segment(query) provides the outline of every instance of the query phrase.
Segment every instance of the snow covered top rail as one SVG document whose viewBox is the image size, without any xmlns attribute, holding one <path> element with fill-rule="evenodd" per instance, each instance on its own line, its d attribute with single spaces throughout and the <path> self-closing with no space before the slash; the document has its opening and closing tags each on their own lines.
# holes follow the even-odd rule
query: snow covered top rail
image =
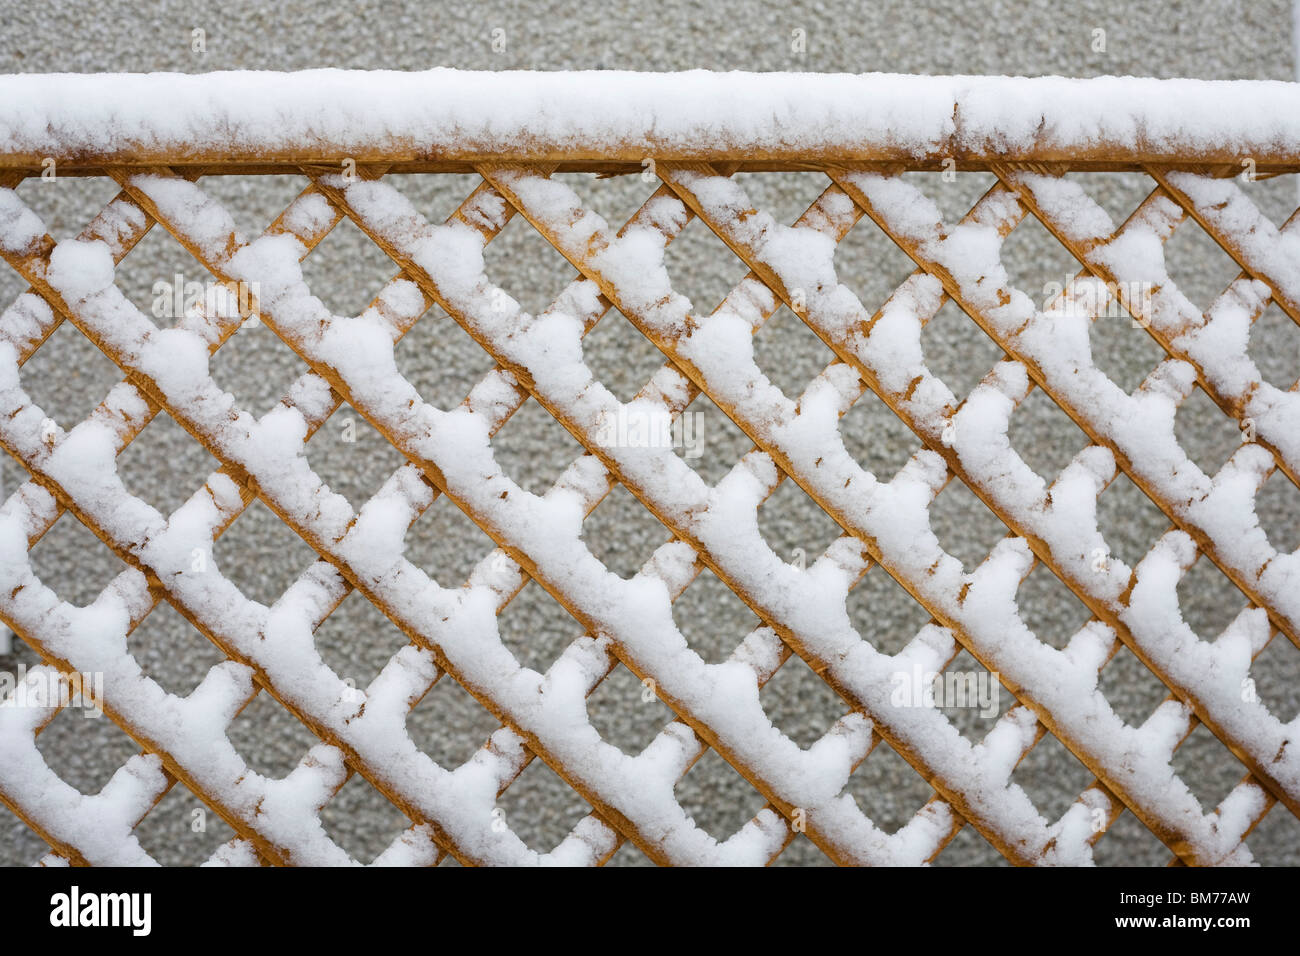
<svg viewBox="0 0 1300 956">
<path fill-rule="evenodd" d="M 638 167 L 646 160 L 740 161 L 742 168 L 806 168 L 809 163 L 940 163 L 949 158 L 968 168 L 994 162 L 1067 162 L 1076 168 L 1131 168 L 1142 164 L 1192 161 L 1238 171 L 1246 158 L 1262 171 L 1295 169 L 1300 152 L 1300 86 L 1279 82 L 1097 78 L 1093 79 L 753 73 L 473 72 L 439 69 L 420 73 L 319 70 L 294 73 L 231 72 L 203 74 L 23 75 L 0 77 L 0 167 L 36 168 L 51 158 L 66 172 L 106 164 L 217 164 L 246 167 L 285 163 L 385 162 L 393 168 L 450 169 L 504 156 L 568 168 L 616 169 Z"/>
</svg>

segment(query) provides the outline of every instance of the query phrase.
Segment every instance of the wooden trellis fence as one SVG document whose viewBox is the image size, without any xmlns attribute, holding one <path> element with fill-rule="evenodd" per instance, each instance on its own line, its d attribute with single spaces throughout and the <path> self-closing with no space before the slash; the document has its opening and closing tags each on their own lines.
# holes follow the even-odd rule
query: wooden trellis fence
<svg viewBox="0 0 1300 956">
<path fill-rule="evenodd" d="M 356 772 L 411 819 L 381 862 L 602 863 L 627 839 L 657 863 L 770 863 L 799 831 L 840 864 L 921 863 L 970 825 L 1016 864 L 1080 864 L 1127 809 L 1187 865 L 1248 862 L 1247 834 L 1268 812 L 1300 814 L 1300 723 L 1249 694 L 1252 660 L 1273 638 L 1300 644 L 1300 553 L 1280 554 L 1258 525 L 1253 497 L 1274 470 L 1300 477 L 1300 393 L 1267 384 L 1246 352 L 1252 322 L 1272 303 L 1300 324 L 1300 231 L 1268 221 L 1235 176 L 1300 170 L 1299 95 L 1285 84 L 811 77 L 553 77 L 326 74 L 304 77 L 10 77 L 0 82 L 0 256 L 31 286 L 0 315 L 0 443 L 31 475 L 0 507 L 0 617 L 47 662 L 0 706 L 0 799 L 70 863 L 149 863 L 132 829 L 175 783 L 186 787 L 237 831 L 216 862 L 338 865 L 352 858 L 322 830 L 318 811 Z M 60 709 L 59 680 L 101 674 L 104 712 L 141 746 L 101 794 L 79 794 L 44 764 L 35 738 Z M 258 498 L 320 555 L 270 608 L 247 599 L 218 568 L 191 562 Z M 21 367 L 63 322 L 71 322 L 122 369 L 122 382 L 76 427 L 54 426 L 23 390 Z M 163 228 L 230 290 L 162 329 L 114 286 L 114 268 L 152 228 Z M 435 302 L 498 363 L 455 409 L 430 406 L 395 367 L 392 348 Z M 163 409 L 221 462 L 190 500 L 169 517 L 128 493 L 113 460 Z M 406 461 L 358 512 L 311 472 L 301 446 L 345 401 L 390 441 Z M 1017 698 L 980 744 L 969 743 L 937 708 L 894 706 L 892 674 L 918 667 L 938 673 L 964 647 Z M 621 413 L 670 422 L 704 392 L 754 444 L 711 488 L 668 447 L 602 438 Z M 303 282 L 299 263 L 346 217 L 394 261 L 395 275 L 360 317 L 333 317 Z M 208 367 L 254 313 L 302 359 L 306 369 L 273 412 L 257 420 L 214 383 Z M 353 589 L 374 603 L 410 640 L 363 692 L 354 694 L 313 650 L 312 633 Z M 66 510 L 128 565 L 87 609 L 67 605 L 35 576 L 26 553 Z M 578 272 L 548 311 L 530 316 L 485 273 L 482 251 L 515 215 L 527 220 Z M 162 601 L 171 604 L 228 657 L 182 700 L 141 674 L 126 637 Z M 545 496 L 526 493 L 493 460 L 492 435 L 528 400 L 541 404 L 586 448 Z M 440 767 L 409 740 L 404 718 L 438 679 L 455 679 L 502 724 L 465 765 Z M 497 798 L 537 756 L 592 806 L 558 847 L 528 847 L 494 811 Z M 707 567 L 763 621 L 720 666 L 696 657 L 672 621 L 670 603 Z M 580 540 L 581 521 L 620 482 L 664 524 L 664 543 L 632 580 L 610 574 Z M 467 581 L 435 581 L 401 555 L 404 530 L 444 494 L 496 542 Z M 629 667 L 677 716 L 635 757 L 600 740 L 582 701 L 615 667 Z M 285 779 L 250 770 L 225 737 L 226 724 L 258 692 L 269 693 L 320 739 Z M 729 840 L 714 840 L 681 810 L 672 788 L 713 747 L 768 803 Z M 797 654 L 843 699 L 844 714 L 816 744 L 802 749 L 765 718 L 757 690 Z M 522 667 L 498 638 L 494 617 L 532 578 L 577 621 L 572 645 L 545 675 Z M 842 792 L 849 774 L 883 742 L 931 784 L 934 796 L 903 829 L 887 834 Z M 583 364 L 581 337 L 615 307 L 663 353 L 663 366 L 624 407 Z M 971 393 L 957 396 L 925 366 L 920 330 L 951 299 L 1005 354 Z M 121 190 L 76 239 L 56 243 L 14 188 L 52 166 L 61 175 L 109 175 Z M 781 393 L 754 362 L 751 335 L 784 303 L 832 350 L 835 359 L 798 396 Z M 670 286 L 662 251 L 697 218 L 750 270 L 719 306 L 687 301 Z M 757 531 L 756 508 L 787 478 L 804 490 L 844 533 L 804 569 L 775 554 Z M 933 619 L 898 656 L 885 655 L 848 623 L 846 595 L 864 573 L 892 575 Z M 971 574 L 929 533 L 928 504 L 955 477 L 1005 521 L 1007 536 Z M 998 257 L 1003 239 L 1033 216 L 1082 264 L 1077 278 L 1047 308 L 1013 286 Z M 916 434 L 916 455 L 895 477 L 869 474 L 845 451 L 836 420 L 870 389 Z M 834 266 L 834 248 L 865 215 L 915 262 L 915 271 L 882 305 L 863 304 Z M 1168 516 L 1169 529 L 1135 568 L 1114 557 L 1096 522 L 1096 502 L 1120 469 Z M 1036 475 L 1007 441 L 1010 416 L 1039 387 L 1082 429 L 1079 455 L 1058 475 Z M 1169 356 L 1129 394 L 1091 362 L 1088 325 L 1116 300 Z M 1166 271 L 1162 243 L 1192 218 L 1242 269 L 1206 312 L 1191 306 Z M 1060 819 L 1046 819 L 1009 776 L 1022 757 L 1050 732 L 1097 777 Z M 206 176 L 300 173 L 305 188 L 260 237 L 245 238 L 203 187 Z M 1040 561 L 1095 615 L 1061 651 L 1038 640 L 1019 616 L 1015 590 Z M 1173 414 L 1196 388 L 1241 426 L 1245 441 L 1216 475 L 1202 473 L 1174 439 Z M 1242 762 L 1242 781 L 1218 807 L 1203 807 L 1170 766 L 1174 749 L 1202 723 Z M 1175 585 L 1194 560 L 1211 561 L 1241 589 L 1243 611 L 1222 635 L 1196 635 L 1180 617 Z M 1098 674 L 1123 643 L 1168 686 L 1169 698 L 1140 727 L 1123 722 L 1097 688 Z M 756 209 L 732 173 L 791 169 L 823 181 L 824 192 L 792 226 Z M 646 201 L 625 224 L 606 222 L 553 173 L 642 174 Z M 997 181 L 959 222 L 946 222 L 903 170 L 991 171 Z M 429 223 L 401 196 L 404 177 L 469 171 L 482 179 L 446 223 Z M 1145 172 L 1151 194 L 1117 225 L 1066 172 Z"/>
</svg>

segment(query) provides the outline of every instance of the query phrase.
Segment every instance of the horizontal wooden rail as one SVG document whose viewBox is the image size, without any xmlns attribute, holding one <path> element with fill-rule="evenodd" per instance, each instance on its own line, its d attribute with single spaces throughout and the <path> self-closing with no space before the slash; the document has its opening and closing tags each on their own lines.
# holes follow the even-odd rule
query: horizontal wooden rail
<svg viewBox="0 0 1300 956">
<path fill-rule="evenodd" d="M 896 75 L 579 73 L 429 71 L 415 74 L 322 70 L 295 73 L 237 72 L 194 75 L 23 75 L 0 77 L 0 165 L 39 170 L 47 158 L 73 169 L 105 166 L 224 164 L 229 168 L 329 162 L 385 163 L 401 171 L 441 170 L 509 158 L 537 163 L 588 164 L 599 170 L 640 167 L 647 160 L 738 162 L 748 168 L 807 169 L 807 164 L 942 163 L 1060 162 L 1115 169 L 1167 163 L 1217 164 L 1240 171 L 1247 158 L 1260 170 L 1295 170 L 1300 149 L 1300 90 L 1283 82 L 1113 78 L 901 77 Z"/>
</svg>

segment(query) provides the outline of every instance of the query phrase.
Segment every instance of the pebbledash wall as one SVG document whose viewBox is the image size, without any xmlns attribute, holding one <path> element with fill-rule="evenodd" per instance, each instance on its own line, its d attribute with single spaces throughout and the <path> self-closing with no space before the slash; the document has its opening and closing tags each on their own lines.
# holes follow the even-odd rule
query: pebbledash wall
<svg viewBox="0 0 1300 956">
<path fill-rule="evenodd" d="M 350 68 L 717 69 L 1182 76 L 1215 79 L 1290 79 L 1293 75 L 1289 4 L 1083 3 L 1062 14 L 1054 3 L 730 4 L 715 11 L 678 3 L 608 9 L 597 20 L 572 18 L 560 4 L 372 5 L 288 4 L 272 20 L 259 4 L 143 4 L 125 13 L 106 4 L 1 4 L 0 72 Z M 304 543 L 257 503 L 223 537 L 216 559 L 251 598 L 273 600 L 312 558 Z M 67 325 L 30 363 L 36 400 L 62 423 L 78 422 L 121 373 Z M 123 458 L 127 485 L 165 511 L 178 506 L 217 463 L 176 425 L 162 415 Z M 305 263 L 310 288 L 337 314 L 355 314 L 395 270 L 378 250 L 344 222 Z M 439 405 L 455 401 L 491 366 L 488 357 L 450 322 L 421 321 L 404 349 L 407 374 Z M 138 748 L 111 723 L 69 712 L 39 738 L 45 758 L 72 784 L 94 791 Z M 252 410 L 264 412 L 303 365 L 264 328 L 244 330 L 213 364 L 218 381 Z M 540 310 L 570 280 L 574 270 L 519 220 L 490 246 L 489 263 L 526 310 Z M 36 571 L 70 601 L 86 602 L 122 567 L 91 535 L 65 517 L 34 552 Z M 493 444 L 507 471 L 536 491 L 581 450 L 544 411 L 529 402 Z M 168 309 L 178 290 L 211 281 L 174 242 L 155 229 L 119 269 L 118 283 L 147 314 Z M 197 828 L 199 801 L 177 786 L 137 830 L 150 853 L 165 864 L 201 861 L 232 832 L 210 812 Z M 161 606 L 132 638 L 132 648 L 165 686 L 184 692 L 219 656 L 173 611 Z M 333 486 L 355 501 L 366 495 L 399 464 L 396 452 L 359 420 L 332 422 L 318 437 Z M 586 806 L 537 760 L 501 801 L 519 835 L 553 846 Z M 710 751 L 678 791 L 697 821 L 720 835 L 732 832 L 762 804 L 752 788 Z M 405 818 L 357 777 L 321 814 L 330 833 L 358 858 L 369 859 L 401 829 Z M 231 738 L 255 770 L 286 773 L 313 741 L 305 728 L 260 694 L 236 724 Z M 927 331 L 927 361 L 961 395 L 969 390 L 1000 353 L 982 333 L 950 305 Z M 628 574 L 664 537 L 663 527 L 620 489 L 586 523 L 611 569 Z M 403 639 L 362 597 L 353 594 L 327 622 L 321 636 L 341 661 L 368 675 Z M 702 579 L 677 602 L 675 616 L 688 638 L 706 647 L 729 647 L 750 629 L 754 616 L 718 582 Z M 744 269 L 702 230 L 688 230 L 668 254 L 675 282 L 695 302 L 717 303 Z M 981 559 L 1006 529 L 971 493 L 953 483 L 931 512 L 943 546 L 968 563 Z M 779 552 L 815 555 L 835 533 L 830 520 L 789 481 L 762 510 L 763 531 Z M 58 238 L 74 234 L 117 190 L 107 181 L 68 178 L 18 189 Z M 1057 471 L 1079 448 L 1083 435 L 1039 395 L 1013 417 L 1012 438 L 1042 474 Z M 412 727 L 429 752 L 464 755 L 498 724 L 465 694 L 449 694 L 436 709 L 416 711 Z M 881 747 L 858 796 L 885 827 L 903 822 L 932 792 L 913 770 Z M 1058 815 L 1091 778 L 1050 736 L 1034 749 L 1018 777 L 1047 816 Z M 299 176 L 211 179 L 204 184 L 255 235 L 303 186 Z M 1046 294 L 1078 267 L 1041 228 L 1025 223 L 1003 256 L 1016 286 Z M 584 344 L 591 364 L 611 387 L 639 383 L 658 356 L 627 323 L 605 323 Z M 1203 307 L 1237 271 L 1207 237 L 1189 227 L 1170 241 L 1178 286 Z M 706 479 L 717 480 L 750 443 L 704 398 L 681 441 Z M 795 680 L 764 691 L 774 718 L 794 737 L 817 734 L 843 709 L 820 682 Z M 574 622 L 532 584 L 512 604 L 503 626 L 551 659 L 574 634 Z M 1122 477 L 1102 498 L 1119 553 L 1142 553 L 1169 522 Z M 459 579 L 482 556 L 486 541 L 453 506 L 441 503 L 421 560 Z M 592 705 L 612 743 L 641 740 L 667 716 L 659 705 L 638 706 L 641 686 L 624 672 Z M 1241 778 L 1241 765 L 1202 728 L 1179 751 L 1174 765 L 1210 806 Z M 884 575 L 869 575 L 859 605 L 886 645 L 897 646 L 926 621 L 926 614 Z M 1187 620 L 1202 634 L 1217 633 L 1243 604 L 1235 588 L 1202 560 L 1180 592 Z M 825 364 L 825 351 L 788 315 L 765 333 L 777 384 L 807 382 Z M 1195 460 L 1217 467 L 1241 437 L 1209 402 L 1180 412 L 1178 438 Z M 1020 595 L 1031 626 L 1064 635 L 1086 620 L 1086 610 L 1047 575 L 1035 574 Z M 1161 357 L 1143 334 L 1118 317 L 1097 348 L 1108 373 L 1131 388 Z M 814 175 L 750 174 L 744 185 L 759 206 L 790 223 L 825 184 Z M 1106 668 L 1102 687 L 1122 717 L 1148 713 L 1167 692 L 1128 654 Z M 911 265 L 884 243 L 860 250 L 851 280 L 862 302 L 877 306 Z M 1097 845 L 1099 863 L 1164 863 L 1168 852 L 1129 814 Z M 1273 864 L 1300 863 L 1300 824 L 1277 807 L 1249 840 L 1258 861 Z M 448 210 L 472 189 L 476 177 L 460 174 L 404 178 L 399 187 L 430 215 Z M 918 178 L 950 221 L 962 215 L 992 182 L 986 173 Z M 580 190 L 610 219 L 624 219 L 654 188 L 631 175 Z M 1151 184 L 1137 174 L 1098 174 L 1089 190 L 1119 220 L 1135 207 Z M 0 863 L 27 865 L 43 855 L 43 843 L 0 808 Z M 876 420 L 889 439 L 861 452 L 882 469 L 900 466 L 919 442 L 886 412 Z M 1277 223 L 1296 207 L 1297 187 L 1290 176 L 1252 183 L 1251 198 Z M 999 863 L 1002 859 L 968 826 L 939 858 L 941 864 Z M 1284 716 L 1300 708 L 1300 672 L 1291 655 L 1274 675 Z M 802 840 L 778 858 L 783 865 L 825 862 Z M 9 269 L 0 270 L 0 302 L 9 303 L 25 286 Z M 1271 523 L 1300 536 L 1300 517 L 1280 503 Z M 0 664 L 10 672 L 37 660 L 18 645 Z M 1265 355 L 1260 366 L 1296 369 L 1300 354 Z M 5 494 L 24 477 L 7 457 L 0 465 Z M 646 862 L 629 844 L 612 863 Z M 981 720 L 975 708 L 952 713 L 957 722 Z M 980 671 L 964 653 L 952 668 Z"/>
</svg>

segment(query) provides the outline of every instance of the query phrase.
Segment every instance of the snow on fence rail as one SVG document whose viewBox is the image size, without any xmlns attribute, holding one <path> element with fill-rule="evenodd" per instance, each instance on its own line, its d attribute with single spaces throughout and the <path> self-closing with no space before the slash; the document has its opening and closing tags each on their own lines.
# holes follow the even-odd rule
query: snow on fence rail
<svg viewBox="0 0 1300 956">
<path fill-rule="evenodd" d="M 237 831 L 212 863 L 343 864 L 355 862 L 322 828 L 319 810 L 357 772 L 411 820 L 376 863 L 602 864 L 627 840 L 657 863 L 770 863 L 799 832 L 840 864 L 925 863 L 969 825 L 1016 864 L 1084 864 L 1121 812 L 1130 811 L 1184 864 L 1249 863 L 1248 833 L 1269 811 L 1300 814 L 1300 720 L 1272 713 L 1253 691 L 1252 660 L 1275 638 L 1300 644 L 1300 553 L 1280 554 L 1257 522 L 1254 496 L 1273 471 L 1300 476 L 1300 392 L 1268 384 L 1246 351 L 1252 323 L 1272 303 L 1300 324 L 1300 232 L 1268 221 L 1229 174 L 1300 170 L 1300 92 L 1292 84 L 1173 81 L 709 75 L 324 73 L 0 78 L 0 254 L 31 286 L 0 315 L 0 442 L 32 475 L 0 508 L 0 617 L 44 659 L 0 705 L 0 799 L 51 845 L 50 863 L 152 863 L 132 828 L 179 781 Z M 101 709 L 141 746 L 99 794 L 80 794 L 44 763 L 35 739 L 89 674 L 102 675 Z M 320 555 L 270 607 L 249 599 L 203 554 L 256 498 Z M 24 392 L 20 367 L 67 320 L 121 367 L 123 378 L 84 421 L 65 430 Z M 123 487 L 114 459 L 164 409 L 221 462 L 189 501 L 165 516 Z M 497 362 L 456 408 L 431 406 L 394 365 L 394 346 L 435 302 Z M 406 461 L 359 511 L 310 469 L 303 444 L 345 401 L 391 442 Z M 142 313 L 114 284 L 115 265 L 155 226 L 168 231 L 220 283 L 169 324 Z M 304 283 L 300 262 L 345 217 L 395 262 L 397 273 L 360 316 L 332 316 Z M 208 372 L 251 316 L 269 325 L 307 366 L 273 411 L 254 419 Z M 410 638 L 367 688 L 353 688 L 315 652 L 312 632 L 356 589 Z M 572 264 L 578 274 L 544 313 L 529 315 L 485 273 L 484 247 L 519 215 Z M 66 603 L 36 577 L 27 552 L 66 510 L 128 565 L 86 608 Z M 126 638 L 160 602 L 172 604 L 228 657 L 181 699 L 143 674 Z M 529 493 L 502 471 L 491 446 L 496 430 L 534 399 L 586 448 L 543 496 Z M 455 679 L 502 724 L 463 765 L 442 767 L 415 746 L 405 717 L 437 680 Z M 496 809 L 497 798 L 538 756 L 592 807 L 558 846 L 529 847 Z M 762 620 L 724 663 L 706 664 L 674 625 L 671 603 L 707 567 Z M 403 534 L 442 495 L 461 507 L 495 543 L 466 581 L 436 581 L 402 555 Z M 630 580 L 610 573 L 581 539 L 583 519 L 620 482 L 664 524 L 665 542 Z M 911 692 L 965 649 L 1017 698 L 978 744 Z M 232 718 L 258 692 L 269 693 L 320 738 L 287 777 L 271 780 L 247 766 L 225 735 Z M 747 824 L 722 841 L 697 826 L 674 797 L 675 784 L 712 747 L 768 802 Z M 617 667 L 629 667 L 676 715 L 638 755 L 601 740 L 583 701 Z M 844 714 L 815 744 L 802 748 L 767 719 L 758 690 L 796 654 L 842 698 Z M 520 665 L 498 634 L 497 615 L 531 578 L 574 616 L 574 641 L 544 674 Z M 609 440 L 639 421 L 666 435 L 705 393 L 754 444 L 713 487 L 689 466 L 677 440 Z M 614 307 L 663 353 L 664 363 L 630 403 L 618 401 L 583 362 L 582 336 Z M 921 329 L 951 299 L 1005 354 L 969 395 L 956 395 L 923 361 Z M 844 790 L 850 774 L 883 742 L 933 786 L 933 796 L 901 830 L 886 833 Z M 121 190 L 77 238 L 55 243 L 15 187 L 49 170 L 114 178 Z M 663 251 L 696 218 L 750 270 L 714 310 L 671 287 Z M 755 361 L 753 334 L 784 303 L 826 344 L 835 358 L 796 396 L 776 388 Z M 862 303 L 834 266 L 835 247 L 865 215 L 910 257 L 916 269 L 878 309 Z M 823 555 L 788 564 L 759 534 L 756 510 L 788 477 L 843 530 Z M 929 504 L 954 477 L 1006 522 L 1006 538 L 970 573 L 930 532 Z M 893 576 L 933 619 L 892 656 L 851 625 L 845 600 L 865 573 Z M 870 474 L 846 451 L 838 419 L 870 390 L 916 434 L 917 452 L 895 476 Z M 1081 428 L 1081 450 L 1059 475 L 1037 475 L 1008 442 L 1010 416 L 1039 387 Z M 1097 523 L 1097 500 L 1121 469 L 1169 519 L 1170 528 L 1133 568 L 1114 556 Z M 1165 269 L 1164 242 L 1191 217 L 1242 269 L 1206 312 L 1192 306 Z M 1049 303 L 1014 288 L 1000 258 L 1003 240 L 1032 216 L 1083 265 Z M 202 186 L 203 176 L 301 174 L 304 189 L 260 236 L 246 237 Z M 1128 394 L 1091 361 L 1089 323 L 1120 306 L 1169 356 Z M 1046 818 L 1010 774 L 1049 732 L 1097 777 L 1058 820 Z M 1192 463 L 1173 435 L 1175 410 L 1198 387 L 1243 428 L 1243 444 L 1214 476 Z M 1041 561 L 1094 615 L 1060 650 L 1037 638 L 1017 608 L 1017 587 Z M 1242 611 L 1221 635 L 1196 635 L 1181 617 L 1175 586 L 1196 559 L 1211 561 L 1241 589 Z M 1218 806 L 1204 807 L 1172 767 L 1173 752 L 1202 723 L 1242 762 L 1242 780 Z M 1138 726 L 1123 721 L 1098 688 L 1099 672 L 1124 644 L 1168 686 L 1169 698 Z M 800 169 L 825 188 L 792 226 L 753 206 L 734 171 Z M 626 224 L 605 222 L 554 171 L 643 172 L 646 200 Z M 986 169 L 996 181 L 963 219 L 947 223 L 904 169 Z M 470 169 L 481 180 L 445 223 L 429 223 L 401 194 L 404 176 Z M 1138 169 L 1152 178 L 1151 195 L 1118 226 L 1068 171 Z"/>
</svg>

